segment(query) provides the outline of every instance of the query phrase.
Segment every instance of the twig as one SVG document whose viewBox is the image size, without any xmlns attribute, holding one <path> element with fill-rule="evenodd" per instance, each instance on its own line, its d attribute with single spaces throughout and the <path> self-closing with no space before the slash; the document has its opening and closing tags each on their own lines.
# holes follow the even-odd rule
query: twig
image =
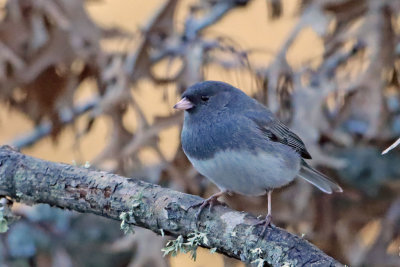
<svg viewBox="0 0 400 267">
<path fill-rule="evenodd" d="M 38 141 L 47 136 L 51 133 L 53 126 L 51 122 L 47 121 L 40 124 L 31 132 L 16 138 L 8 143 L 15 147 L 19 149 L 23 148 L 28 147 L 34 144 Z M 61 112 L 60 116 L 61 124 L 65 125 L 71 123 L 75 120 L 77 116 L 79 116 L 88 111 L 94 108 L 98 102 L 97 97 L 85 103 L 74 108 L 73 112 Z"/>
<path fill-rule="evenodd" d="M 239 6 L 239 3 L 240 2 L 244 2 L 240 4 L 243 5 L 250 1 L 221 0 L 217 2 L 206 16 L 205 16 L 200 19 L 196 19 L 192 17 L 188 18 L 185 24 L 185 37 L 190 40 L 192 40 L 196 37 L 198 33 L 209 26 L 214 24 L 219 20 L 233 8 Z"/>
<path fill-rule="evenodd" d="M 398 138 L 395 142 L 383 151 L 382 154 L 383 155 L 387 153 L 396 147 L 400 144 L 400 138 Z"/>
<path fill-rule="evenodd" d="M 85 213 L 92 213 L 119 221 L 123 212 L 131 214 L 125 223 L 132 224 L 149 229 L 159 234 L 163 233 L 174 236 L 181 235 L 185 238 L 194 233 L 200 233 L 208 238 L 199 241 L 200 247 L 215 248 L 220 253 L 248 262 L 253 261 L 262 261 L 274 266 L 342 266 L 339 262 L 325 254 L 307 241 L 275 226 L 268 228 L 264 237 L 260 237 L 263 226 L 253 226 L 258 220 L 247 213 L 235 211 L 223 205 L 216 206 L 210 211 L 206 209 L 198 221 L 194 218 L 198 208 L 190 208 L 194 204 L 198 203 L 203 199 L 199 197 L 175 191 L 135 179 L 122 177 L 117 175 L 104 172 L 100 172 L 64 164 L 50 162 L 34 158 L 20 153 L 4 145 L 0 150 L 0 194 L 28 204 L 46 203 L 53 206 Z"/>
</svg>

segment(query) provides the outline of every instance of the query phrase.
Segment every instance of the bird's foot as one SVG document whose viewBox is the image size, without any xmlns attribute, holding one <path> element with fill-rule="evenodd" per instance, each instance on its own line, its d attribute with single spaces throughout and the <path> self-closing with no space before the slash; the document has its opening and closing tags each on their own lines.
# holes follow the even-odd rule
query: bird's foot
<svg viewBox="0 0 400 267">
<path fill-rule="evenodd" d="M 201 202 L 193 205 L 189 207 L 191 208 L 195 207 L 200 206 L 199 209 L 196 214 L 196 221 L 198 221 L 202 212 L 207 205 L 209 205 L 209 211 L 211 211 L 212 207 L 217 204 L 222 205 L 223 203 L 222 204 L 219 200 L 218 202 L 218 197 L 222 195 L 218 193 L 213 195 Z"/>
<path fill-rule="evenodd" d="M 272 225 L 272 216 L 271 214 L 267 214 L 267 216 L 262 220 L 254 224 L 254 226 L 263 225 L 263 230 L 262 228 L 261 236 L 264 236 L 266 230 L 268 226 Z"/>
</svg>

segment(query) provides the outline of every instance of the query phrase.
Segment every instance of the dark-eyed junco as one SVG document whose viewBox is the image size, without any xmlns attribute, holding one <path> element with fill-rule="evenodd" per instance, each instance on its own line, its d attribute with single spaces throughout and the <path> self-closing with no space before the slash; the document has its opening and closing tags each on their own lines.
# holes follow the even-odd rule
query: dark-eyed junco
<svg viewBox="0 0 400 267">
<path fill-rule="evenodd" d="M 183 149 L 188 158 L 195 168 L 219 187 L 220 191 L 204 201 L 199 210 L 199 214 L 207 204 L 211 205 L 224 193 L 233 192 L 250 196 L 259 196 L 268 193 L 268 214 L 263 223 L 267 226 L 271 221 L 271 193 L 273 189 L 281 187 L 291 182 L 297 177 L 303 178 L 326 193 L 342 192 L 341 187 L 324 175 L 308 165 L 304 159 L 312 159 L 301 139 L 286 126 L 277 119 L 266 107 L 236 88 L 224 82 L 212 81 L 205 81 L 193 85 L 184 92 L 181 99 L 173 108 L 185 110 L 181 140 Z"/>
</svg>

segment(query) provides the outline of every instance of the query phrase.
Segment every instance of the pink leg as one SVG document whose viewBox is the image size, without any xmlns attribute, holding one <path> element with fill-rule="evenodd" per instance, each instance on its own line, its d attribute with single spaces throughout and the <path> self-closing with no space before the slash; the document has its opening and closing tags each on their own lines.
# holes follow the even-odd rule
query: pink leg
<svg viewBox="0 0 400 267">
<path fill-rule="evenodd" d="M 269 191 L 268 192 L 268 211 L 266 216 L 265 219 L 255 224 L 256 225 L 264 225 L 263 229 L 261 233 L 261 236 L 263 236 L 268 226 L 271 224 L 272 220 L 272 207 L 271 209 L 272 203 L 271 198 L 272 194 L 272 190 L 271 190 Z"/>
<path fill-rule="evenodd" d="M 271 200 L 272 194 L 272 190 L 271 190 L 269 191 L 268 192 L 268 210 L 267 217 L 270 216 L 268 217 L 272 217 L 272 198 Z"/>
</svg>

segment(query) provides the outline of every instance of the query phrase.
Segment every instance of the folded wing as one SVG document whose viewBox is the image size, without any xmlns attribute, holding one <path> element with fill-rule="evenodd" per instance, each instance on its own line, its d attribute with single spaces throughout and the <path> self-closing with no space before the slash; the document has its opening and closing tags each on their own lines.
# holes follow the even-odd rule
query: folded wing
<svg viewBox="0 0 400 267">
<path fill-rule="evenodd" d="M 282 143 L 294 149 L 303 158 L 301 161 L 301 167 L 298 176 L 315 186 L 325 193 L 339 192 L 343 191 L 341 187 L 326 176 L 320 172 L 314 169 L 303 160 L 306 159 L 311 159 L 311 156 L 307 150 L 302 140 L 285 125 L 275 118 L 270 111 L 262 107 L 257 107 L 257 110 L 252 110 L 246 113 L 246 116 L 254 121 L 262 132 L 270 141 Z"/>
</svg>

